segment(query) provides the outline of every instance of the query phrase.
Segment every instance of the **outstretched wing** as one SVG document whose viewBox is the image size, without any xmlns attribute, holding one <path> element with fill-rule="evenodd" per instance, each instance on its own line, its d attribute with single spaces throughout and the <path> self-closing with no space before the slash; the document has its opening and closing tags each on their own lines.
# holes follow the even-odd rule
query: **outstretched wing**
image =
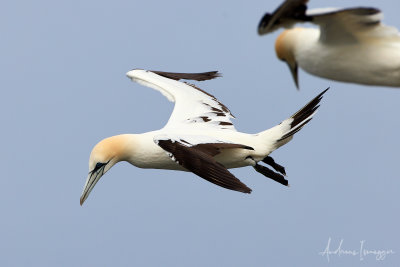
<svg viewBox="0 0 400 267">
<path fill-rule="evenodd" d="M 308 10 L 306 4 L 309 0 L 285 0 L 272 14 L 268 13 L 264 15 L 259 24 L 258 31 L 260 35 L 269 33 L 281 28 L 285 28 L 292 27 L 295 23 L 306 22 L 311 22 L 320 26 L 321 32 L 320 40 L 327 43 L 344 42 L 354 42 L 364 38 L 380 38 L 398 36 L 398 31 L 395 27 L 386 26 L 381 23 L 383 16 L 382 12 L 378 9 L 369 7 L 359 7 L 342 9 L 334 8 L 323 8 Z"/>
<path fill-rule="evenodd" d="M 356 7 L 358 8 L 338 9 L 333 8 L 321 9 L 314 9 L 307 12 L 307 15 L 311 17 L 313 22 L 319 25 L 321 31 L 320 40 L 327 43 L 344 42 L 356 42 L 363 39 L 376 38 L 398 37 L 398 30 L 394 27 L 387 26 L 382 24 L 383 14 L 379 9 L 367 7 Z"/>
<path fill-rule="evenodd" d="M 197 141 L 206 141 L 208 137 L 197 136 L 190 136 L 175 138 L 172 136 L 164 135 L 166 136 L 156 136 L 154 140 L 161 148 L 165 150 L 172 160 L 186 169 L 206 180 L 220 186 L 228 189 L 245 193 L 251 193 L 251 189 L 244 184 L 224 167 L 221 163 L 217 162 L 213 157 L 219 153 L 221 149 L 241 148 L 246 149 L 253 149 L 244 145 L 229 143 L 224 143 L 218 140 L 208 140 L 211 143 L 201 143 L 197 142 L 193 144 L 187 140 L 197 139 Z"/>
<path fill-rule="evenodd" d="M 212 79 L 220 76 L 218 72 L 192 73 L 175 73 L 135 69 L 127 73 L 127 76 L 136 82 L 159 91 L 171 101 L 176 103 L 169 120 L 164 128 L 180 128 L 188 126 L 192 128 L 197 127 L 210 127 L 214 128 L 235 130 L 235 129 L 230 119 L 234 117 L 226 106 L 220 102 L 212 95 L 191 84 L 178 81 L 181 79 L 188 79 L 200 81 Z"/>
</svg>

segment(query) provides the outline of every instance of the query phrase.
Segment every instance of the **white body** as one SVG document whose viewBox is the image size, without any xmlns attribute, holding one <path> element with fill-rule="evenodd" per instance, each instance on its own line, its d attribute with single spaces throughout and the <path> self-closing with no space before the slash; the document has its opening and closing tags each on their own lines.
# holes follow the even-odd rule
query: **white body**
<svg viewBox="0 0 400 267">
<path fill-rule="evenodd" d="M 237 143 L 246 145 L 254 148 L 254 150 L 240 149 L 231 149 L 223 150 L 221 154 L 214 156 L 216 160 L 221 163 L 227 168 L 235 168 L 254 165 L 254 160 L 243 160 L 248 156 L 253 157 L 255 161 L 260 161 L 277 148 L 274 145 L 276 138 L 266 138 L 266 134 L 250 134 L 227 130 L 215 130 L 213 131 L 202 132 L 202 135 L 209 137 L 212 140 L 223 140 L 232 143 Z M 154 142 L 155 137 L 162 135 L 174 136 L 178 133 L 162 129 L 161 130 L 149 132 L 141 134 L 131 135 L 125 135 L 129 138 L 136 144 L 134 149 L 136 153 L 130 155 L 135 155 L 128 158 L 125 160 L 133 165 L 140 168 L 182 170 L 187 171 L 171 159 L 163 149 Z M 199 134 L 196 132 L 185 131 L 184 136 L 197 135 Z"/>
<path fill-rule="evenodd" d="M 302 28 L 294 39 L 294 56 L 299 66 L 308 73 L 325 78 L 340 81 L 370 85 L 376 85 L 400 87 L 400 37 L 382 38 L 371 38 L 363 42 L 352 43 L 340 42 L 333 44 L 320 42 L 320 30 L 313 28 Z"/>
<path fill-rule="evenodd" d="M 179 165 L 175 163 L 155 141 L 161 136 L 176 140 L 180 139 L 184 139 L 192 145 L 204 143 L 229 143 L 242 144 L 253 148 L 255 150 L 239 149 L 232 149 L 224 150 L 214 158 L 221 163 L 227 168 L 236 168 L 255 164 L 254 159 L 258 162 L 280 146 L 291 140 L 291 137 L 283 142 L 276 142 L 282 135 L 291 130 L 290 123 L 293 119 L 289 118 L 279 125 L 270 129 L 257 134 L 238 133 L 231 122 L 232 115 L 227 107 L 226 107 L 215 98 L 203 91 L 195 90 L 192 86 L 185 83 L 166 78 L 145 70 L 132 70 L 126 75 L 134 81 L 151 88 L 158 90 L 171 101 L 176 103 L 170 118 L 165 127 L 159 130 L 132 136 L 130 138 L 135 139 L 136 146 L 135 148 L 136 154 L 133 152 L 127 161 L 136 166 L 142 168 L 170 169 L 177 170 L 186 170 Z M 217 109 L 221 112 L 219 116 L 212 113 L 212 109 Z M 246 156 L 252 156 L 254 160 L 245 160 Z M 200 117 L 207 117 L 208 121 L 203 121 Z M 227 123 L 231 125 L 219 125 L 219 122 Z"/>
<path fill-rule="evenodd" d="M 190 74 L 174 73 L 140 70 L 132 70 L 126 74 L 132 80 L 141 84 L 159 91 L 171 101 L 175 103 L 174 109 L 168 122 L 162 129 L 140 134 L 128 134 L 113 136 L 102 140 L 93 148 L 89 161 L 89 174 L 81 198 L 81 206 L 97 182 L 112 166 L 121 161 L 126 161 L 139 168 L 165 169 L 191 171 L 201 177 L 224 188 L 250 194 L 251 190 L 226 169 L 248 166 L 254 166 L 257 171 L 272 179 L 278 180 L 285 185 L 289 185 L 282 175 L 286 174 L 284 168 L 269 159 L 268 163 L 276 169 L 282 174 L 272 173 L 267 167 L 258 165 L 258 161 L 263 161 L 271 152 L 290 141 L 295 133 L 311 120 L 325 91 L 292 116 L 274 127 L 257 134 L 250 134 L 237 132 L 231 121 L 233 117 L 228 108 L 214 97 L 193 85 L 177 81 L 189 78 L 200 80 L 212 79 L 218 76 L 217 72 Z"/>
</svg>

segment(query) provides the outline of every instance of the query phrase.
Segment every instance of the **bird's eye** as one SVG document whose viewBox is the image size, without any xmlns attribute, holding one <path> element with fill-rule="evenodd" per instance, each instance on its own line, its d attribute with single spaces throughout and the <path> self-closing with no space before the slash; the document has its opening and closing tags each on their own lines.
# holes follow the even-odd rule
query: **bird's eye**
<svg viewBox="0 0 400 267">
<path fill-rule="evenodd" d="M 95 166 L 93 170 L 92 169 L 92 173 L 97 171 L 101 168 L 107 164 L 108 163 L 104 163 L 98 162 Z"/>
</svg>

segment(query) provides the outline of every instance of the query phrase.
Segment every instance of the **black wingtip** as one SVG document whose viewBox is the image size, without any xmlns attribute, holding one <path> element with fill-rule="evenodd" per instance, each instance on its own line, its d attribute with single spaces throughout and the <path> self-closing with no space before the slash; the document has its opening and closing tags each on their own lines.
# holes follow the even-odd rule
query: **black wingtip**
<svg viewBox="0 0 400 267">
<path fill-rule="evenodd" d="M 259 23 L 257 29 L 259 35 L 263 35 L 269 32 L 267 28 L 268 25 L 272 17 L 272 14 L 268 13 L 266 13 L 262 18 Z"/>
<path fill-rule="evenodd" d="M 290 27 L 297 21 L 311 21 L 313 18 L 307 15 L 306 16 L 307 4 L 308 0 L 286 0 L 272 13 L 266 13 L 261 20 L 258 27 L 258 31 L 259 35 L 267 34 L 276 30 L 280 28 L 286 28 Z"/>
<path fill-rule="evenodd" d="M 213 71 L 198 73 L 176 73 L 172 72 L 154 71 L 150 71 L 152 72 L 159 75 L 170 79 L 179 80 L 183 79 L 186 80 L 192 80 L 201 81 L 210 80 L 218 77 L 222 77 L 221 73 L 217 71 Z"/>
<path fill-rule="evenodd" d="M 250 188 L 246 186 L 246 187 L 239 190 L 237 190 L 237 191 L 248 194 L 251 194 L 252 190 L 251 188 L 250 190 Z"/>
</svg>

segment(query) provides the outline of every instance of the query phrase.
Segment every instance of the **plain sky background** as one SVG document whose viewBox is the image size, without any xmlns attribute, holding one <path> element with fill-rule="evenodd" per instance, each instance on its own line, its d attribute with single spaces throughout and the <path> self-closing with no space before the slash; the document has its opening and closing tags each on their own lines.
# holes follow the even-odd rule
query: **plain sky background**
<svg viewBox="0 0 400 267">
<path fill-rule="evenodd" d="M 191 1 L 101 1 L 6 1 L 2 2 L 0 13 L 1 154 L 0 207 L 0 266 L 400 266 L 399 163 L 400 89 L 362 86 L 325 80 L 299 71 L 301 91 L 296 91 L 287 66 L 276 59 L 273 45 L 278 32 L 264 37 L 257 36 L 257 25 L 263 14 L 276 8 L 282 1 L 217 1 L 213 0 Z M 167 121 L 174 105 L 158 92 L 131 82 L 124 74 L 134 68 L 181 72 L 222 71 L 223 78 L 196 84 L 226 104 L 237 118 L 234 122 L 238 130 L 253 133 L 269 128 L 291 115 L 324 89 L 330 86 L 314 119 L 288 144 L 272 154 L 276 161 L 286 167 L 291 188 L 287 188 L 257 173 L 250 167 L 233 170 L 234 174 L 254 190 L 248 195 L 220 188 L 190 173 L 135 168 L 126 163 L 119 163 L 101 179 L 82 208 L 78 203 L 88 171 L 88 159 L 92 147 L 103 138 L 122 133 L 140 133 L 161 128 Z M 328 4 L 335 7 L 373 6 L 381 8 L 385 14 L 384 24 L 400 27 L 400 1 L 336 0 Z M 396 253 L 379 262 L 371 254 L 362 261 L 356 256 L 331 256 L 330 262 L 318 253 L 325 249 L 330 238 L 333 251 L 343 238 L 342 249 L 357 250 L 364 239 L 366 249 L 392 250 Z M 316 0 L 308 4 L 311 8 L 326 7 L 326 1 Z"/>
</svg>

